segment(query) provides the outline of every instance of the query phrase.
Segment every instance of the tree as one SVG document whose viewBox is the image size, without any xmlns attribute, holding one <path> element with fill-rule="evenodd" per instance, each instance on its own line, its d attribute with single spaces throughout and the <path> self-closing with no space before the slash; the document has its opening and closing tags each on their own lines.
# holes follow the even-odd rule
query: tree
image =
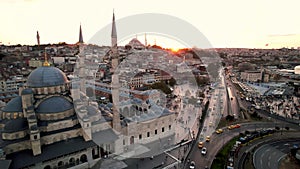
<svg viewBox="0 0 300 169">
<path fill-rule="evenodd" d="M 155 83 L 151 85 L 150 86 L 151 89 L 158 89 L 162 91 L 166 94 L 171 94 L 172 92 L 170 88 L 163 82 L 157 82 L 159 83 Z"/>
<path fill-rule="evenodd" d="M 226 118 L 227 121 L 233 121 L 234 120 L 234 116 L 230 115 L 227 115 Z"/>
<path fill-rule="evenodd" d="M 168 79 L 168 84 L 173 87 L 176 83 L 176 80 L 172 77 L 169 81 Z"/>
</svg>

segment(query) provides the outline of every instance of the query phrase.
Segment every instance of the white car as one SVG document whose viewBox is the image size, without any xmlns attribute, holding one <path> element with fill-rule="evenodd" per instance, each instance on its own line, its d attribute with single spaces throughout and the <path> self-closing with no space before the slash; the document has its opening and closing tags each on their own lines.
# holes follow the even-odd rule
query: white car
<svg viewBox="0 0 300 169">
<path fill-rule="evenodd" d="M 202 156 L 203 155 L 206 155 L 207 152 L 207 148 L 205 147 L 203 147 L 201 151 Z"/>
<path fill-rule="evenodd" d="M 191 169 L 195 169 L 195 162 L 193 161 L 191 161 L 189 169 L 190 168 Z"/>
</svg>

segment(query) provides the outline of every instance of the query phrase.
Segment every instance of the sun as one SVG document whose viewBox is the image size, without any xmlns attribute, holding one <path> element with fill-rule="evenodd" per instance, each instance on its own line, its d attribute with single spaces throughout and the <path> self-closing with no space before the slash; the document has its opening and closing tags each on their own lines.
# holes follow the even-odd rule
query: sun
<svg viewBox="0 0 300 169">
<path fill-rule="evenodd" d="M 170 48 L 172 52 L 178 52 L 180 49 L 181 48 Z"/>
</svg>

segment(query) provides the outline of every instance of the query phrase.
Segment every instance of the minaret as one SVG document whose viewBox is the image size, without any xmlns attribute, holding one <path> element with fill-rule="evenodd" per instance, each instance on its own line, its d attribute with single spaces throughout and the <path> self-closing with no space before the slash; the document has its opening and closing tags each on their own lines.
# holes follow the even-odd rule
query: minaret
<svg viewBox="0 0 300 169">
<path fill-rule="evenodd" d="M 44 61 L 43 66 L 50 66 L 50 63 L 48 62 L 46 50 L 44 52 Z"/>
<path fill-rule="evenodd" d="M 112 71 L 113 73 L 112 78 L 112 82 L 111 84 L 112 90 L 113 112 L 113 123 L 112 125 L 113 129 L 119 132 L 121 132 L 121 127 L 119 109 L 119 90 L 120 86 L 119 81 L 119 77 L 117 73 L 116 72 L 117 67 L 119 63 L 119 58 L 117 46 L 117 33 L 116 31 L 115 16 L 113 11 L 112 29 L 111 36 L 112 47 L 111 45 L 112 57 Z"/>
<path fill-rule="evenodd" d="M 83 41 L 83 37 L 82 33 L 81 24 L 80 24 L 79 37 L 79 43 L 85 43 Z"/>
<path fill-rule="evenodd" d="M 37 35 L 36 36 L 37 40 L 38 48 L 40 47 L 40 39 L 39 32 L 37 30 Z"/>
<path fill-rule="evenodd" d="M 117 67 L 119 63 L 119 58 L 118 58 L 119 56 L 117 46 L 117 33 L 116 31 L 115 16 L 113 11 L 112 27 L 111 36 L 111 48 L 112 64 L 112 71 L 114 72 Z"/>
<path fill-rule="evenodd" d="M 111 44 L 112 48 L 117 47 L 117 34 L 115 20 L 114 10 L 113 12 L 113 16 L 112 25 L 111 40 Z"/>
<path fill-rule="evenodd" d="M 146 32 L 145 35 L 145 48 L 147 48 L 147 41 Z"/>
</svg>

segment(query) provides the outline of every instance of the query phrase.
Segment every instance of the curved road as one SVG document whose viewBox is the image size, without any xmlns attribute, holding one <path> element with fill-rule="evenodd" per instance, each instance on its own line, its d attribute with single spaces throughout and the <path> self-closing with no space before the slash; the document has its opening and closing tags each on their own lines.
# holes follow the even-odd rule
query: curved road
<svg viewBox="0 0 300 169">
<path fill-rule="evenodd" d="M 197 168 L 203 168 L 206 166 L 211 166 L 212 162 L 220 149 L 230 140 L 235 136 L 240 135 L 238 134 L 247 130 L 250 131 L 258 130 L 264 128 L 274 128 L 274 123 L 270 122 L 256 122 L 254 123 L 245 123 L 241 124 L 241 127 L 236 129 L 230 130 L 223 128 L 224 132 L 221 134 L 217 134 L 213 133 L 211 137 L 211 141 L 207 143 L 208 142 L 204 142 L 204 147 L 208 148 L 207 149 L 207 154 L 204 156 L 202 155 L 197 143 L 192 148 L 189 156 L 190 160 L 195 162 Z M 188 164 L 187 164 L 185 168 L 188 168 Z M 285 124 L 288 125 L 289 127 L 289 124 Z"/>
<path fill-rule="evenodd" d="M 278 169 L 280 160 L 287 155 L 290 151 L 294 144 L 296 144 L 298 145 L 300 141 L 300 139 L 294 139 L 292 140 L 287 140 L 277 141 L 272 143 L 266 144 L 258 148 L 255 152 L 253 158 L 254 165 L 256 169 Z"/>
</svg>

